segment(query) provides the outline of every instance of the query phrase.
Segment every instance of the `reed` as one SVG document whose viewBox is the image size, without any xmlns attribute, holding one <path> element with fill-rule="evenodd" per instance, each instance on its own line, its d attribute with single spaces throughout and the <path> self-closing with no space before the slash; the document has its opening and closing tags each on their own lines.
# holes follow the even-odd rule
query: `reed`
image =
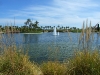
<svg viewBox="0 0 100 75">
<path fill-rule="evenodd" d="M 29 58 L 28 54 L 23 52 L 21 47 L 21 49 L 19 49 L 13 40 L 14 40 L 13 34 L 12 34 L 8 32 L 8 34 L 7 32 L 5 37 L 5 34 L 0 34 L 0 75 L 43 75 L 42 71 L 40 70 L 39 66 L 38 66 L 33 62 L 30 61 Z"/>
<path fill-rule="evenodd" d="M 87 53 L 81 52 L 77 52 L 75 55 L 73 59 L 71 59 L 67 65 L 68 67 L 68 72 L 67 70 L 68 75 L 100 75 L 100 56 L 98 52 L 96 51 L 92 52 L 93 53 L 89 52 L 85 52 Z"/>
<path fill-rule="evenodd" d="M 66 64 L 67 62 L 67 74 L 70 75 L 100 75 L 100 56 L 98 51 L 94 49 L 94 52 L 92 48 L 91 48 L 93 44 L 92 41 L 94 41 L 94 37 L 93 39 L 94 33 L 91 26 L 91 22 L 90 20 L 90 25 L 88 25 L 88 20 L 86 20 L 86 24 L 85 26 L 85 21 L 83 21 L 83 25 L 82 30 L 79 41 L 79 47 L 81 47 L 79 50 L 81 51 L 76 52 L 72 59 L 69 60 L 69 63 L 67 60 Z"/>
<path fill-rule="evenodd" d="M 17 49 L 16 46 L 12 46 L 12 47 L 5 48 L 4 51 L 0 56 L 0 74 L 5 75 L 42 75 L 42 73 L 39 67 L 35 65 L 35 63 L 30 62 L 29 58 L 27 54 L 24 54 L 20 51 L 15 50 Z"/>
<path fill-rule="evenodd" d="M 86 24 L 85 26 L 85 21 L 83 21 L 83 25 L 81 34 L 79 40 L 79 46 L 81 46 L 81 49 L 85 51 L 92 50 L 92 45 L 94 44 L 92 44 L 94 40 L 93 35 L 94 37 L 94 32 L 92 31 L 91 22 L 90 20 L 90 25 L 88 25 L 88 20 L 86 20 Z"/>
</svg>

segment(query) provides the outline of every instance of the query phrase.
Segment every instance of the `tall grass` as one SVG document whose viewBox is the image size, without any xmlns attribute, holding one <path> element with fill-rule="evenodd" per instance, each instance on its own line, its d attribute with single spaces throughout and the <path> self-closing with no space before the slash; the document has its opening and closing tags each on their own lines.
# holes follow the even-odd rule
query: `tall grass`
<svg viewBox="0 0 100 75">
<path fill-rule="evenodd" d="M 93 53 L 89 52 L 83 53 L 85 52 L 78 52 L 76 53 L 74 58 L 70 60 L 68 66 L 67 64 L 68 68 L 68 72 L 67 70 L 68 74 L 69 75 L 100 75 L 100 54 L 99 56 L 98 52 L 94 51 Z"/>
<path fill-rule="evenodd" d="M 87 52 L 82 51 L 80 52 L 76 52 L 73 58 L 68 61 L 68 60 L 61 63 L 57 61 L 50 61 L 42 63 L 41 68 L 42 71 L 44 75 L 100 75 L 100 56 L 98 52 L 99 51 L 95 51 L 91 52 L 87 51 Z"/>
<path fill-rule="evenodd" d="M 42 75 L 42 73 L 39 67 L 34 64 L 35 63 L 30 62 L 29 57 L 28 58 L 27 54 L 23 54 L 22 52 L 16 50 L 16 47 L 9 47 L 4 50 L 4 51 L 0 56 L 0 74 L 5 75 Z"/>
<path fill-rule="evenodd" d="M 94 34 L 94 33 L 91 26 L 91 22 L 90 20 L 90 25 L 88 25 L 88 20 L 86 20 L 86 24 L 85 26 L 85 21 L 83 21 L 83 25 L 81 34 L 79 39 L 79 43 L 80 49 L 85 51 L 92 50 L 93 40 L 94 42 L 94 36 L 93 38 Z"/>
<path fill-rule="evenodd" d="M 45 62 L 41 65 L 41 69 L 44 74 L 45 75 L 66 75 L 67 68 L 65 64 L 63 63 L 58 62 L 60 61 L 47 61 L 49 62 Z"/>
<path fill-rule="evenodd" d="M 0 55 L 0 75 L 43 75 L 42 71 L 40 70 L 39 66 L 37 66 L 33 61 L 32 63 L 29 59 L 29 55 L 28 57 L 27 53 L 21 52 L 23 51 L 18 48 L 17 47 L 14 41 L 14 39 L 13 34 L 12 34 L 8 32 L 6 35 L 7 35 L 6 37 L 4 33 L 3 36 L 1 33 L 0 36 L 0 52 L 1 50 Z"/>
</svg>

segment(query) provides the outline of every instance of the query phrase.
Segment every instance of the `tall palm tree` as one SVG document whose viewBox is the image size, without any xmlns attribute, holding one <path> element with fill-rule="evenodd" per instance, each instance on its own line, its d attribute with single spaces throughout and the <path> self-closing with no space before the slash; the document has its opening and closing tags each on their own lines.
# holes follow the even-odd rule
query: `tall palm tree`
<svg viewBox="0 0 100 75">
<path fill-rule="evenodd" d="M 67 28 L 69 29 L 69 25 Z"/>
<path fill-rule="evenodd" d="M 2 31 L 2 25 L 0 25 L 0 31 Z"/>
<path fill-rule="evenodd" d="M 38 21 L 34 22 L 38 25 L 39 22 Z"/>
<path fill-rule="evenodd" d="M 41 29 L 43 29 L 43 26 L 41 26 Z"/>
<path fill-rule="evenodd" d="M 62 30 L 64 28 L 62 25 Z"/>
<path fill-rule="evenodd" d="M 63 27 L 65 31 L 65 29 L 67 27 Z"/>
<path fill-rule="evenodd" d="M 66 30 L 68 28 L 66 25 Z"/>
<path fill-rule="evenodd" d="M 51 26 L 49 26 L 50 28 L 51 30 Z"/>
<path fill-rule="evenodd" d="M 57 26 L 60 27 L 60 25 Z"/>
<path fill-rule="evenodd" d="M 30 20 L 32 19 L 26 19 L 28 20 L 24 23 L 27 27 L 27 24 L 29 26 L 32 21 Z"/>
<path fill-rule="evenodd" d="M 74 30 L 76 30 L 76 27 L 73 27 Z"/>
<path fill-rule="evenodd" d="M 30 22 L 29 27 L 30 28 L 32 29 L 33 28 L 33 24 L 34 23 Z"/>
<path fill-rule="evenodd" d="M 38 23 L 40 22 L 36 21 L 34 25 L 34 28 L 38 28 Z"/>
<path fill-rule="evenodd" d="M 48 31 L 50 27 L 48 26 L 47 25 L 48 29 Z"/>
</svg>

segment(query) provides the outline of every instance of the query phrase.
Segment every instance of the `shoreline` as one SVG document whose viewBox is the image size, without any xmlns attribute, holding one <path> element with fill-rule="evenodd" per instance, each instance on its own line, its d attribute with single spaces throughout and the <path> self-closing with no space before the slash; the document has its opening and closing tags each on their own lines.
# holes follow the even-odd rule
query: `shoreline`
<svg viewBox="0 0 100 75">
<path fill-rule="evenodd" d="M 23 34 L 42 34 L 43 32 L 39 33 L 20 33 Z"/>
</svg>

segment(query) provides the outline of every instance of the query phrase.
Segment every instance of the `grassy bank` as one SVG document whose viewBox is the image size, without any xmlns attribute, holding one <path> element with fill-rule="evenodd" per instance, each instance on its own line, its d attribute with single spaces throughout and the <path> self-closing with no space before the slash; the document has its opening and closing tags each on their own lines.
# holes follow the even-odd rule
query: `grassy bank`
<svg viewBox="0 0 100 75">
<path fill-rule="evenodd" d="M 69 60 L 68 62 L 68 60 L 62 63 L 56 61 L 54 62 L 50 62 L 52 61 L 44 63 L 43 63 L 41 67 L 41 69 L 44 74 L 45 75 L 100 75 L 100 56 L 98 52 L 94 51 L 93 53 L 89 52 L 83 53 L 85 52 L 79 52 L 75 53 L 75 54 L 74 58 Z"/>
<path fill-rule="evenodd" d="M 21 51 L 17 51 L 17 48 L 14 46 L 10 47 L 8 47 L 4 49 L 4 50 L 0 55 L 0 75 L 43 75 L 41 70 L 40 69 L 34 62 L 30 62 L 29 58 L 27 54 L 23 54 Z"/>
<path fill-rule="evenodd" d="M 89 52 L 83 52 L 85 51 L 80 52 L 76 52 L 73 59 L 67 60 L 63 62 L 56 61 L 52 61 L 44 62 L 39 65 L 35 64 L 34 62 L 30 62 L 29 58 L 27 54 L 23 54 L 23 52 L 17 51 L 16 52 L 16 48 L 12 47 L 8 47 L 8 48 L 4 50 L 5 51 L 1 53 L 0 56 L 0 75 L 100 75 L 100 56 L 98 52 L 97 51 L 91 52 L 93 53 Z"/>
</svg>

